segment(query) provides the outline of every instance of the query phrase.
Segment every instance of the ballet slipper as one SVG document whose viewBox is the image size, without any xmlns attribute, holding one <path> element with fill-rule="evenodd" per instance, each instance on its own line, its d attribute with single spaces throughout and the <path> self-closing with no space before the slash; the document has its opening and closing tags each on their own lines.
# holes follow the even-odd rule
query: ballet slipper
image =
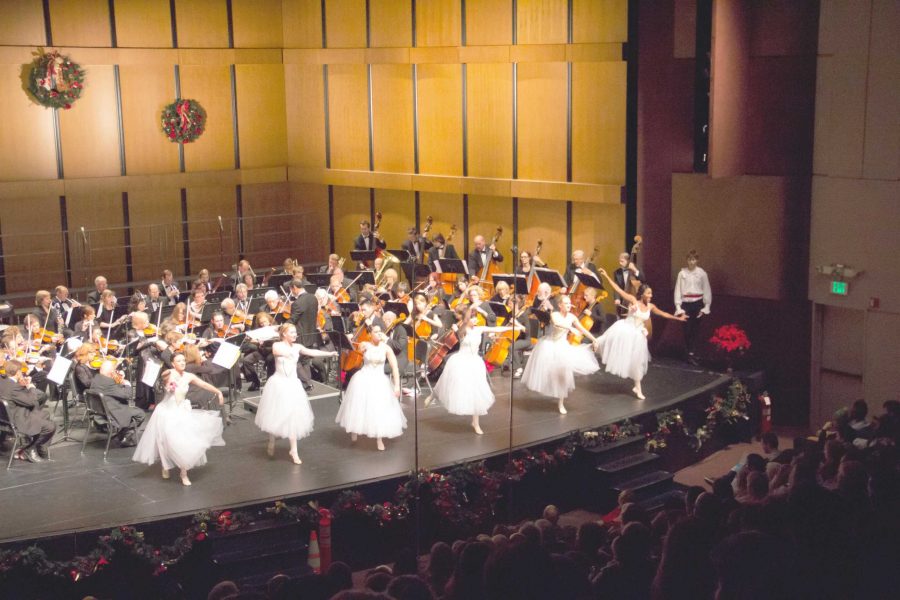
<svg viewBox="0 0 900 600">
<path fill-rule="evenodd" d="M 267 445 L 267 453 L 270 457 L 274 456 L 275 448 L 275 442 L 274 438 L 270 438 Z"/>
<path fill-rule="evenodd" d="M 187 471 L 182 470 L 180 474 L 181 480 L 183 485 L 186 486 L 191 486 L 192 484 L 188 477 L 187 472 Z"/>
<path fill-rule="evenodd" d="M 164 467 L 162 469 L 162 478 L 165 479 L 169 479 L 170 477 L 170 475 L 169 470 Z"/>
<path fill-rule="evenodd" d="M 567 410 L 564 405 L 564 401 L 563 400 L 559 400 L 558 407 L 559 413 L 564 415 L 567 414 Z"/>
<path fill-rule="evenodd" d="M 475 433 L 479 435 L 483 435 L 483 431 L 478 424 L 473 424 L 473 426 Z"/>
<path fill-rule="evenodd" d="M 645 397 L 642 393 L 640 387 L 637 386 L 632 389 L 638 399 L 641 400 L 645 400 Z"/>
<path fill-rule="evenodd" d="M 291 451 L 290 450 L 289 455 L 294 463 L 294 464 L 298 465 L 302 464 L 302 462 L 298 455 L 296 451 Z"/>
<path fill-rule="evenodd" d="M 385 446 L 381 438 L 377 438 L 377 448 L 380 452 L 385 450 Z"/>
<path fill-rule="evenodd" d="M 355 433 L 351 433 L 351 442 L 355 443 L 358 439 L 358 435 Z"/>
<path fill-rule="evenodd" d="M 433 395 L 428 395 L 430 396 L 426 397 L 423 403 L 423 407 L 427 408 L 433 401 Z"/>
</svg>

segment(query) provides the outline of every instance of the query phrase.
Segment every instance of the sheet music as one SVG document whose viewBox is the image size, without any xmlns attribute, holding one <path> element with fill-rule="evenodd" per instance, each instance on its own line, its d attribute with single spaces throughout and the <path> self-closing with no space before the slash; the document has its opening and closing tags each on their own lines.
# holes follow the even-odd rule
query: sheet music
<svg viewBox="0 0 900 600">
<path fill-rule="evenodd" d="M 219 345 L 218 349 L 212 360 L 212 363 L 227 369 L 231 369 L 236 363 L 240 356 L 240 347 L 228 342 L 222 341 Z"/>
<path fill-rule="evenodd" d="M 72 360 L 58 356 L 54 362 L 47 376 L 47 380 L 62 386 L 72 364 Z"/>
<path fill-rule="evenodd" d="M 154 386 L 161 370 L 163 366 L 163 362 L 151 357 L 146 360 L 143 375 L 140 381 L 150 387 Z"/>
</svg>

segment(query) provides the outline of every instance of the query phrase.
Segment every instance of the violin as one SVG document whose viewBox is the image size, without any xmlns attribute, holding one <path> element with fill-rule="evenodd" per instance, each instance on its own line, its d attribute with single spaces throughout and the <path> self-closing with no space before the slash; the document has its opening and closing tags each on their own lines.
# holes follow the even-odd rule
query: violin
<svg viewBox="0 0 900 600">
<path fill-rule="evenodd" d="M 47 344 L 52 343 L 57 344 L 61 342 L 63 335 L 43 328 L 42 329 L 34 331 L 32 335 L 34 340 L 39 340 L 42 342 Z"/>
<path fill-rule="evenodd" d="M 106 338 L 101 335 L 99 338 L 99 343 L 102 350 L 107 351 L 111 351 L 115 352 L 118 351 L 120 345 L 118 341 Z"/>
</svg>

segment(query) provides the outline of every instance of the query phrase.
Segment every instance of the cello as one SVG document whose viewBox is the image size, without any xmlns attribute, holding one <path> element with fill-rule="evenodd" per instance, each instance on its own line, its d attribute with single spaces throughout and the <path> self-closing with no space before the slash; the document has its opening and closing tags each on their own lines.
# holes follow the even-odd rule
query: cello
<svg viewBox="0 0 900 600">
<path fill-rule="evenodd" d="M 449 296 L 455 293 L 457 281 L 457 274 L 453 273 L 440 273 L 440 280 L 444 290 L 444 293 Z M 444 242 L 444 249 L 447 250 L 457 231 L 457 226 L 452 223 L 449 233 Z"/>
<path fill-rule="evenodd" d="M 542 239 L 538 239 L 537 242 L 536 247 L 531 259 L 531 267 L 527 277 L 526 282 L 528 289 L 528 301 L 532 303 L 537 293 L 537 289 L 540 284 L 540 280 L 536 275 L 534 270 L 538 262 L 544 263 L 538 258 L 542 248 Z"/>
<path fill-rule="evenodd" d="M 364 317 L 357 326 L 350 341 L 350 347 L 342 350 L 340 368 L 346 372 L 356 370 L 362 367 L 364 360 L 364 356 L 362 352 L 359 348 L 362 342 L 372 341 L 372 333 Z"/>
<path fill-rule="evenodd" d="M 523 328 L 518 322 L 518 319 L 521 315 L 529 306 L 523 305 L 510 320 L 511 322 L 509 330 L 501 333 L 495 340 L 490 348 L 485 354 L 485 361 L 495 366 L 500 367 L 505 363 L 509 355 L 509 352 L 513 344 L 518 338 Z"/>
<path fill-rule="evenodd" d="M 575 281 L 571 286 L 569 293 L 572 303 L 572 308 L 575 314 L 580 314 L 585 310 L 586 304 L 584 297 L 584 291 L 579 289 L 584 286 L 577 277 Z M 596 256 L 599 250 L 597 246 L 595 246 L 591 255 L 585 264 L 593 264 Z M 605 291 L 598 293 L 598 300 L 602 300 L 607 295 Z"/>
</svg>

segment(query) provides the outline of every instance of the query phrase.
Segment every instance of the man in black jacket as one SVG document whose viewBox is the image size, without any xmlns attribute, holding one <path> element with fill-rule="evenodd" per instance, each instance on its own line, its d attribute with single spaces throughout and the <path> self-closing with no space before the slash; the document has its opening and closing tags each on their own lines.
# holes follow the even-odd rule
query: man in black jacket
<svg viewBox="0 0 900 600">
<path fill-rule="evenodd" d="M 134 435 L 136 430 L 141 426 L 145 419 L 145 412 L 138 407 L 128 406 L 132 395 L 131 386 L 123 383 L 116 383 L 114 377 L 116 364 L 112 361 L 105 361 L 100 366 L 99 373 L 94 376 L 90 386 L 90 390 L 101 393 L 110 401 L 106 404 L 110 420 L 119 430 L 118 438 L 122 446 L 134 446 L 136 443 Z"/>
<path fill-rule="evenodd" d="M 468 257 L 468 263 L 469 275 L 472 277 L 479 277 L 486 264 L 492 260 L 498 263 L 503 262 L 503 255 L 497 250 L 495 245 L 487 246 L 484 236 L 478 234 L 474 239 L 474 248 Z"/>
<path fill-rule="evenodd" d="M 360 221 L 360 235 L 355 238 L 354 243 L 354 249 L 362 251 L 374 251 L 376 248 L 385 249 L 387 245 L 382 238 L 371 231 L 371 223 L 367 220 Z"/>
<path fill-rule="evenodd" d="M 433 270 L 435 261 L 442 259 L 460 259 L 453 245 L 446 242 L 443 234 L 439 233 L 433 237 L 433 244 L 428 253 L 428 261 L 429 265 Z"/>
<path fill-rule="evenodd" d="M 46 446 L 52 438 L 56 430 L 56 425 L 41 407 L 46 397 L 43 393 L 37 390 L 31 380 L 22 373 L 22 363 L 14 359 L 10 359 L 4 365 L 6 376 L 0 378 L 0 398 L 6 401 L 9 408 L 10 418 L 20 432 L 31 437 L 31 441 L 17 453 L 17 458 L 37 463 L 47 458 Z"/>
<path fill-rule="evenodd" d="M 388 336 L 387 345 L 394 352 L 397 362 L 398 370 L 402 378 L 409 364 L 408 353 L 408 332 L 405 325 L 401 322 L 397 322 L 397 315 L 391 311 L 386 311 L 383 315 L 382 319 L 386 327 L 385 330 Z M 385 373 L 391 373 L 391 366 L 386 361 L 385 368 Z"/>
<path fill-rule="evenodd" d="M 290 284 L 290 290 L 295 299 L 292 304 L 290 321 L 296 326 L 298 334 L 298 343 L 311 348 L 315 346 L 319 334 L 316 329 L 316 323 L 318 308 L 318 302 L 314 296 L 306 291 L 301 280 L 293 279 Z M 303 356 L 298 363 L 298 375 L 303 383 L 304 387 L 307 391 L 312 390 L 310 362 L 308 357 Z"/>
<path fill-rule="evenodd" d="M 427 251 L 432 248 L 433 244 L 423 236 L 419 235 L 418 230 L 414 227 L 410 227 L 407 232 L 408 236 L 407 240 L 402 243 L 401 248 L 409 253 L 412 263 L 420 264 L 424 261 Z"/>
</svg>

